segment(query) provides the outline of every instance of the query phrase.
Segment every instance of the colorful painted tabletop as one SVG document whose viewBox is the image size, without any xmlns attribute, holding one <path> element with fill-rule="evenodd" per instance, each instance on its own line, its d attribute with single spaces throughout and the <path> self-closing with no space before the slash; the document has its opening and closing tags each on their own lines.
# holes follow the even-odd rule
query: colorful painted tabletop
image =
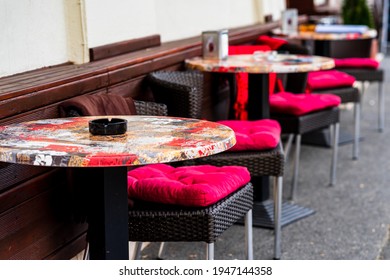
<svg viewBox="0 0 390 280">
<path fill-rule="evenodd" d="M 352 33 L 348 32 L 346 33 L 330 33 L 310 31 L 300 31 L 296 33 L 286 34 L 278 33 L 278 31 L 273 31 L 274 35 L 279 36 L 283 38 L 288 37 L 289 39 L 308 40 L 348 40 L 365 39 L 376 38 L 378 32 L 374 29 L 369 29 L 369 30 L 363 33 Z"/>
<path fill-rule="evenodd" d="M 214 122 L 200 120 L 168 117 L 142 116 L 114 116 L 128 121 L 127 132 L 121 135 L 97 136 L 90 134 L 88 124 L 90 120 L 107 117 L 94 117 L 61 118 L 41 120 L 0 127 L 0 161 L 11 163 L 45 166 L 62 167 L 92 167 L 125 166 L 177 161 L 207 156 L 224 151 L 232 147 L 236 142 L 234 132 L 229 128 Z"/>
<path fill-rule="evenodd" d="M 376 34 L 376 30 L 370 30 L 367 32 L 362 34 L 356 33 L 329 33 L 307 32 L 300 32 L 295 35 L 290 36 L 290 38 L 296 39 L 309 40 L 345 40 L 364 39 L 375 38 L 377 33 Z"/>
<path fill-rule="evenodd" d="M 297 55 L 276 54 L 275 52 L 256 52 L 252 55 L 229 55 L 226 60 L 203 59 L 202 57 L 196 57 L 185 60 L 186 66 L 191 69 L 209 72 L 236 72 L 259 73 L 282 73 L 305 72 L 323 70 L 334 68 L 334 60 L 331 58 L 317 56 Z"/>
</svg>

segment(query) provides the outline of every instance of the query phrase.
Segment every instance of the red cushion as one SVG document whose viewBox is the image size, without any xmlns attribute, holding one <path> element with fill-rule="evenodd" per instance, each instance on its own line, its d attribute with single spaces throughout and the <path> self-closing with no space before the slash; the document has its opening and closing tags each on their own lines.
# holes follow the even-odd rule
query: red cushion
<svg viewBox="0 0 390 280">
<path fill-rule="evenodd" d="M 309 72 L 308 75 L 307 86 L 307 90 L 311 92 L 318 90 L 333 88 L 342 87 L 348 87 L 353 86 L 354 82 L 356 81 L 355 77 L 343 72 L 335 70 L 329 70 L 327 71 L 321 71 Z"/>
<path fill-rule="evenodd" d="M 175 168 L 171 166 L 163 164 L 156 164 L 137 168 L 128 172 L 128 194 L 130 199 L 134 198 L 147 201 L 159 203 L 198 207 L 211 205 L 224 198 L 246 184 L 250 181 L 250 175 L 247 168 L 239 166 L 228 166 L 218 167 L 209 165 L 187 166 Z"/>
<path fill-rule="evenodd" d="M 282 46 L 283 45 L 287 43 L 287 41 L 283 39 L 280 39 L 272 37 L 265 35 L 260 35 L 257 39 L 257 43 L 269 46 L 272 50 L 276 50 Z"/>
<path fill-rule="evenodd" d="M 235 74 L 237 85 L 237 95 L 235 103 L 233 107 L 235 112 L 235 118 L 241 120 L 247 120 L 248 118 L 246 107 L 247 107 L 248 95 L 248 73 L 237 73 Z M 242 54 L 252 54 L 256 51 L 271 51 L 270 47 L 263 45 L 237 45 L 235 46 L 229 46 L 229 55 Z M 276 75 L 275 73 L 270 73 L 270 80 L 269 84 L 270 92 L 274 91 Z"/>
<path fill-rule="evenodd" d="M 264 120 L 248 121 L 232 120 L 218 121 L 218 122 L 231 128 L 235 132 L 236 140 L 236 144 L 228 151 L 258 150 L 271 149 L 276 147 L 280 141 L 281 128 L 278 122 L 274 120 L 266 119 L 262 119 Z"/>
<path fill-rule="evenodd" d="M 379 66 L 379 62 L 374 59 L 368 58 L 344 58 L 342 59 L 334 59 L 336 68 L 368 68 L 377 69 Z"/>
<path fill-rule="evenodd" d="M 295 94 L 287 92 L 281 92 L 270 96 L 269 100 L 270 104 L 270 111 L 274 113 L 290 114 L 298 116 L 302 115 L 327 108 L 334 107 L 338 106 L 341 102 L 340 97 L 330 94 Z"/>
<path fill-rule="evenodd" d="M 269 46 L 263 45 L 232 45 L 228 47 L 228 49 L 229 55 L 244 54 L 252 54 L 257 51 L 271 51 L 271 49 Z"/>
</svg>

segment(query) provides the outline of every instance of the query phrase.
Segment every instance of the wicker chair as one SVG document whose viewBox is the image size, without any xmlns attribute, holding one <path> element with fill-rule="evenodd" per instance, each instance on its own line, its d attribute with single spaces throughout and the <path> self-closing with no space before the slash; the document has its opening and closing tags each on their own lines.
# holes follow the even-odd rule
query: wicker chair
<svg viewBox="0 0 390 280">
<path fill-rule="evenodd" d="M 221 234 L 240 219 L 244 217 L 245 227 L 246 251 L 247 259 L 253 259 L 252 227 L 253 186 L 249 183 L 212 205 L 205 207 L 187 207 L 158 203 L 152 203 L 144 201 L 135 201 L 129 212 L 129 241 L 136 241 L 134 255 L 138 258 L 143 241 L 154 242 L 184 241 L 188 242 L 203 241 L 207 243 L 206 255 L 209 260 L 214 259 L 214 243 Z M 167 116 L 167 106 L 164 104 L 134 100 L 135 109 L 138 115 L 150 115 Z M 77 117 L 83 115 L 77 108 L 65 105 L 60 105 L 64 117 Z M 84 254 L 84 259 L 89 259 L 89 245 L 88 242 Z"/>
<path fill-rule="evenodd" d="M 355 64 L 352 68 L 345 64 L 341 68 L 337 61 L 339 59 L 353 59 L 358 58 L 369 59 L 371 55 L 372 43 L 372 38 L 362 38 L 358 40 L 351 40 L 347 39 L 343 40 L 323 40 L 315 42 L 315 54 L 335 58 L 336 65 L 335 69 L 342 71 L 356 78 L 356 80 L 362 82 L 361 95 L 364 99 L 365 87 L 364 83 L 378 82 L 378 131 L 381 132 L 384 130 L 385 114 L 384 91 L 383 84 L 385 77 L 383 68 L 373 68 L 364 66 L 358 67 Z"/>
<path fill-rule="evenodd" d="M 371 82 L 378 82 L 378 131 L 383 133 L 384 128 L 385 116 L 385 112 L 384 89 L 383 85 L 384 79 L 384 70 L 380 68 L 378 69 L 354 68 L 340 68 L 340 70 L 349 74 L 355 77 L 357 81 L 363 82 L 362 91 L 362 96 L 364 96 L 364 90 L 365 88 L 364 83 L 366 82 L 370 83 Z"/>
<path fill-rule="evenodd" d="M 359 141 L 360 137 L 361 103 L 361 96 L 358 88 L 351 86 L 340 86 L 338 87 L 330 87 L 318 89 L 313 89 L 311 94 L 321 94 L 325 93 L 326 94 L 330 93 L 339 96 L 341 99 L 341 103 L 345 104 L 346 103 L 354 103 L 354 131 L 352 141 L 353 142 L 352 157 L 355 161 L 359 156 Z M 306 143 L 311 140 L 308 135 L 304 137 Z M 329 71 L 319 71 L 314 74 L 318 74 L 323 73 L 325 74 Z M 340 139 L 340 142 L 344 141 L 346 142 L 351 140 L 349 139 Z M 304 91 L 298 91 L 303 92 Z"/>
<path fill-rule="evenodd" d="M 207 243 L 206 254 L 206 258 L 210 260 L 214 259 L 214 244 L 217 239 L 223 232 L 245 216 L 245 222 L 246 256 L 249 260 L 253 259 L 252 242 L 252 217 L 253 195 L 253 186 L 249 183 L 234 193 L 227 197 L 208 207 L 181 207 L 164 204 L 148 203 L 144 202 L 140 204 L 135 203 L 136 207 L 129 211 L 129 241 L 136 241 L 133 259 L 139 259 L 142 242 L 162 242 L 159 252 L 158 257 L 162 258 L 163 247 L 165 242 L 181 242 L 179 241 L 192 242 L 202 241 Z"/>
<path fill-rule="evenodd" d="M 137 115 L 141 115 L 162 116 L 167 116 L 167 109 L 166 105 L 153 102 L 148 102 L 144 101 L 134 100 L 134 103 Z M 77 117 L 83 115 L 75 108 L 70 108 L 66 111 L 66 115 L 63 117 Z"/>
<path fill-rule="evenodd" d="M 271 226 L 274 230 L 275 234 L 274 255 L 274 259 L 280 259 L 281 255 L 281 234 L 282 184 L 284 168 L 284 154 L 280 143 L 275 149 L 260 151 L 227 152 L 195 160 L 199 164 L 209 164 L 217 166 L 232 165 L 237 165 L 246 166 L 250 172 L 252 177 L 267 176 L 271 176 L 275 178 L 273 185 L 274 195 L 273 193 L 274 203 L 273 213 L 274 219 Z M 160 71 L 149 74 L 148 79 L 149 85 L 152 90 L 155 100 L 158 102 L 167 104 L 168 110 L 168 115 L 180 117 L 201 118 L 203 94 L 203 74 L 195 71 Z M 254 215 L 257 215 L 256 210 L 254 207 Z"/>
</svg>

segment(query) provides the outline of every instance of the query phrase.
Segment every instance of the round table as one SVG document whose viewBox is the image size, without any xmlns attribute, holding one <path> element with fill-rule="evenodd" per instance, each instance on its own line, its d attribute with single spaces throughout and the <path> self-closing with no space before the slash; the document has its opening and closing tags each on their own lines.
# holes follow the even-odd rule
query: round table
<svg viewBox="0 0 390 280">
<path fill-rule="evenodd" d="M 372 44 L 372 40 L 377 37 L 377 31 L 374 29 L 370 29 L 363 33 L 330 33 L 310 31 L 302 31 L 291 34 L 279 34 L 283 38 L 284 37 L 293 40 L 301 40 L 303 43 L 309 50 L 311 54 L 336 58 L 349 57 L 365 57 L 369 56 Z M 277 33 L 273 33 L 277 36 Z"/>
<path fill-rule="evenodd" d="M 249 55 L 231 55 L 225 60 L 204 59 L 200 57 L 196 57 L 185 60 L 187 68 L 208 72 L 221 73 L 233 73 L 244 72 L 248 73 L 248 118 L 252 120 L 259 119 L 269 118 L 269 89 L 268 85 L 269 77 L 269 73 L 302 73 L 314 71 L 330 69 L 334 67 L 334 60 L 330 58 L 317 56 L 293 55 L 278 54 L 276 55 L 263 55 L 259 54 Z"/>
<path fill-rule="evenodd" d="M 91 259 L 128 259 L 128 225 L 127 174 L 127 167 L 130 166 L 187 160 L 210 155 L 224 151 L 232 147 L 235 143 L 235 135 L 231 129 L 218 123 L 201 120 L 169 117 L 143 116 L 114 116 L 128 121 L 128 128 L 126 134 L 107 136 L 98 136 L 90 134 L 88 125 L 89 121 L 101 117 L 82 117 L 39 120 L 0 127 L 0 161 L 9 163 L 24 164 L 40 166 L 86 168 L 92 175 L 95 183 L 90 187 L 91 176 L 82 178 L 79 185 L 88 189 L 88 212 L 90 252 Z"/>
<path fill-rule="evenodd" d="M 302 31 L 295 33 L 294 33 L 287 35 L 289 39 L 311 40 L 346 40 L 363 39 L 367 39 L 367 38 L 371 39 L 376 38 L 378 32 L 374 29 L 370 29 L 366 31 L 368 32 L 362 33 L 329 33 L 310 31 Z"/>
</svg>

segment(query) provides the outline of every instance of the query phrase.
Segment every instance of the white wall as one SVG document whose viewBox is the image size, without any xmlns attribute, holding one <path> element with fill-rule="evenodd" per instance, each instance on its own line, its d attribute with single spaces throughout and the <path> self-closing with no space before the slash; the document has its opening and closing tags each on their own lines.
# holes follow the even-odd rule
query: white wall
<svg viewBox="0 0 390 280">
<path fill-rule="evenodd" d="M 262 5 L 261 9 L 262 9 L 264 16 L 269 15 L 271 15 L 273 20 L 278 20 L 282 17 L 281 16 L 282 11 L 286 9 L 286 5 L 284 0 L 276 0 L 270 1 L 264 0 L 260 0 L 260 1 Z"/>
<path fill-rule="evenodd" d="M 106 44 L 154 34 L 160 34 L 163 42 L 200 35 L 203 30 L 227 28 L 243 26 L 259 22 L 258 13 L 255 9 L 254 0 L 137 0 L 86 0 L 86 10 L 89 47 L 93 47 Z"/>
<path fill-rule="evenodd" d="M 70 61 L 78 63 L 88 62 L 88 48 L 160 33 L 163 42 L 201 35 L 201 31 L 244 26 L 264 21 L 264 15 L 272 14 L 274 20 L 280 18 L 281 10 L 285 8 L 284 0 L 113 0 L 0 0 L 0 77 Z"/>
<path fill-rule="evenodd" d="M 43 66 L 60 64 L 68 60 L 67 55 L 66 30 L 63 0 L 0 0 L 0 77 L 24 71 L 43 67 Z"/>
<path fill-rule="evenodd" d="M 85 0 L 86 20 L 88 36 L 88 45 L 90 48 L 102 45 L 130 39 L 156 34 L 156 17 L 155 0 Z M 163 2 L 166 0 L 158 0 Z"/>
</svg>

